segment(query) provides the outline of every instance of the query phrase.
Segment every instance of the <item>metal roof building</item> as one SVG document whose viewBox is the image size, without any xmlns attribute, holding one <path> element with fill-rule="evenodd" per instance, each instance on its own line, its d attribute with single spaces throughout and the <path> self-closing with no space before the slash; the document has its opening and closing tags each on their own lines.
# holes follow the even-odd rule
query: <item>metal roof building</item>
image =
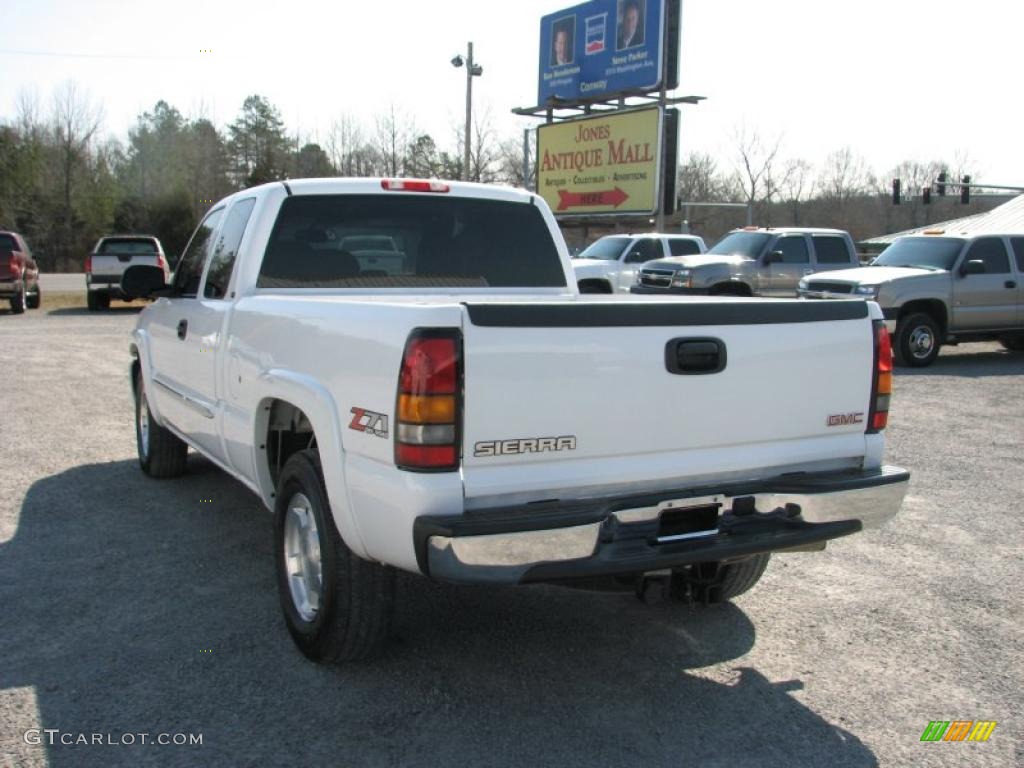
<svg viewBox="0 0 1024 768">
<path fill-rule="evenodd" d="M 1007 202 L 987 212 L 951 220 L 929 224 L 925 226 L 863 240 L 858 244 L 868 250 L 875 251 L 890 244 L 899 237 L 920 234 L 925 231 L 941 229 L 950 234 L 1024 234 L 1024 195 L 1019 195 Z"/>
</svg>

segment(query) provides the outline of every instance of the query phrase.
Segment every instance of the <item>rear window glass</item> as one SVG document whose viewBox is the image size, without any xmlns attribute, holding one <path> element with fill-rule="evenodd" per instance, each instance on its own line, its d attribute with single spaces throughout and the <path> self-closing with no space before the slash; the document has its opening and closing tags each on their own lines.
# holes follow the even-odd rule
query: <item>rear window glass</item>
<svg viewBox="0 0 1024 768">
<path fill-rule="evenodd" d="M 539 210 L 531 204 L 440 196 L 375 195 L 294 196 L 284 200 L 264 256 L 256 286 L 264 288 L 319 287 L 379 288 L 404 287 L 565 287 L 565 278 L 555 244 Z"/>
<path fill-rule="evenodd" d="M 696 241 L 685 239 L 668 239 L 670 254 L 674 256 L 685 255 L 693 255 L 701 253 L 699 245 Z"/>
<path fill-rule="evenodd" d="M 15 238 L 8 234 L 0 234 L 0 250 L 8 250 L 10 251 L 19 250 L 18 244 Z"/>
<path fill-rule="evenodd" d="M 157 247 L 154 240 L 145 238 L 108 238 L 103 240 L 98 251 L 101 254 L 157 254 Z"/>
<path fill-rule="evenodd" d="M 831 236 L 812 236 L 812 241 L 814 245 L 818 263 L 835 264 L 846 264 L 851 263 L 850 252 L 843 238 Z"/>
</svg>

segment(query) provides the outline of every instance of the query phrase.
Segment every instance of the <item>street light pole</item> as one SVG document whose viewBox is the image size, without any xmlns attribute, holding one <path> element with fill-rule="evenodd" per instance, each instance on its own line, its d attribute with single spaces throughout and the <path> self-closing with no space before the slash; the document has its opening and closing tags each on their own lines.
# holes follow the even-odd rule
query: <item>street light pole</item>
<svg viewBox="0 0 1024 768">
<path fill-rule="evenodd" d="M 468 43 L 466 72 L 467 76 L 466 93 L 465 126 L 464 151 L 464 177 L 468 180 L 470 176 L 471 140 L 472 91 L 472 82 L 474 62 L 473 61 L 473 42 Z"/>
<path fill-rule="evenodd" d="M 473 42 L 468 42 L 467 47 L 467 57 L 464 63 L 461 55 L 456 55 L 451 61 L 452 65 L 457 68 L 466 65 L 467 84 L 466 89 L 466 103 L 464 149 L 463 166 L 463 178 L 468 180 L 469 176 L 471 149 L 472 109 L 472 78 L 482 75 L 482 66 L 475 64 L 473 58 Z"/>
</svg>

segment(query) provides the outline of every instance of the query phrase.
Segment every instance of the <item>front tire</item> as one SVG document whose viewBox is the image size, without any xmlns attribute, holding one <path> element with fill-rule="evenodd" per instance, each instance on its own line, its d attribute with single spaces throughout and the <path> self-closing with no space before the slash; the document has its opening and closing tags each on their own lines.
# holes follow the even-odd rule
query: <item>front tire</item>
<svg viewBox="0 0 1024 768">
<path fill-rule="evenodd" d="M 930 365 L 938 355 L 941 345 L 941 329 L 932 316 L 924 313 L 915 313 L 900 319 L 897 325 L 894 349 L 897 364 L 913 367 L 924 367 Z"/>
<path fill-rule="evenodd" d="M 394 601 L 395 575 L 392 569 L 362 559 L 351 552 L 337 532 L 330 509 L 316 451 L 307 450 L 292 454 L 282 469 L 277 488 L 274 520 L 276 563 L 279 596 L 287 627 L 293 640 L 304 655 L 317 662 L 349 661 L 371 657 L 381 650 L 389 632 Z"/>
<path fill-rule="evenodd" d="M 157 425 L 148 406 L 148 401 L 142 377 L 139 375 L 136 386 L 136 431 L 138 458 L 142 470 L 151 477 L 158 478 L 178 477 L 186 470 L 188 445 L 164 427 Z"/>
</svg>

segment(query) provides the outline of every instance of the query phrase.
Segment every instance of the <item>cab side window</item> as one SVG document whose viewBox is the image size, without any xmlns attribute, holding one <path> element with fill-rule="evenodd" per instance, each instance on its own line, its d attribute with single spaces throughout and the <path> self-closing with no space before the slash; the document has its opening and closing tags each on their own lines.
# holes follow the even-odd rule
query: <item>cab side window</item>
<svg viewBox="0 0 1024 768">
<path fill-rule="evenodd" d="M 625 260 L 626 263 L 641 263 L 664 257 L 662 248 L 658 240 L 651 238 L 645 238 L 637 241 L 630 249 Z"/>
<path fill-rule="evenodd" d="M 176 267 L 173 284 L 173 293 L 176 297 L 193 298 L 197 295 L 205 262 L 211 246 L 211 238 L 223 213 L 223 207 L 209 213 L 200 224 L 194 233 Z"/>
<path fill-rule="evenodd" d="M 997 237 L 978 238 L 970 247 L 964 259 L 964 263 L 974 260 L 984 261 L 986 274 L 1009 274 L 1009 260 L 1002 239 Z"/>
<path fill-rule="evenodd" d="M 700 252 L 700 247 L 696 241 L 678 238 L 673 238 L 668 240 L 670 253 L 672 256 L 685 255 L 698 255 Z"/>
<path fill-rule="evenodd" d="M 782 259 L 783 263 L 809 263 L 810 259 L 805 238 L 801 235 L 781 237 L 772 249 L 774 251 L 781 251 L 783 255 Z"/>
<path fill-rule="evenodd" d="M 255 198 L 249 198 L 238 202 L 230 209 L 210 261 L 203 293 L 205 298 L 217 299 L 225 297 L 240 244 L 255 203 Z"/>
<path fill-rule="evenodd" d="M 1011 239 L 1011 244 L 1015 255 L 1016 265 L 1019 272 L 1024 273 L 1024 237 L 1015 237 Z"/>
</svg>

